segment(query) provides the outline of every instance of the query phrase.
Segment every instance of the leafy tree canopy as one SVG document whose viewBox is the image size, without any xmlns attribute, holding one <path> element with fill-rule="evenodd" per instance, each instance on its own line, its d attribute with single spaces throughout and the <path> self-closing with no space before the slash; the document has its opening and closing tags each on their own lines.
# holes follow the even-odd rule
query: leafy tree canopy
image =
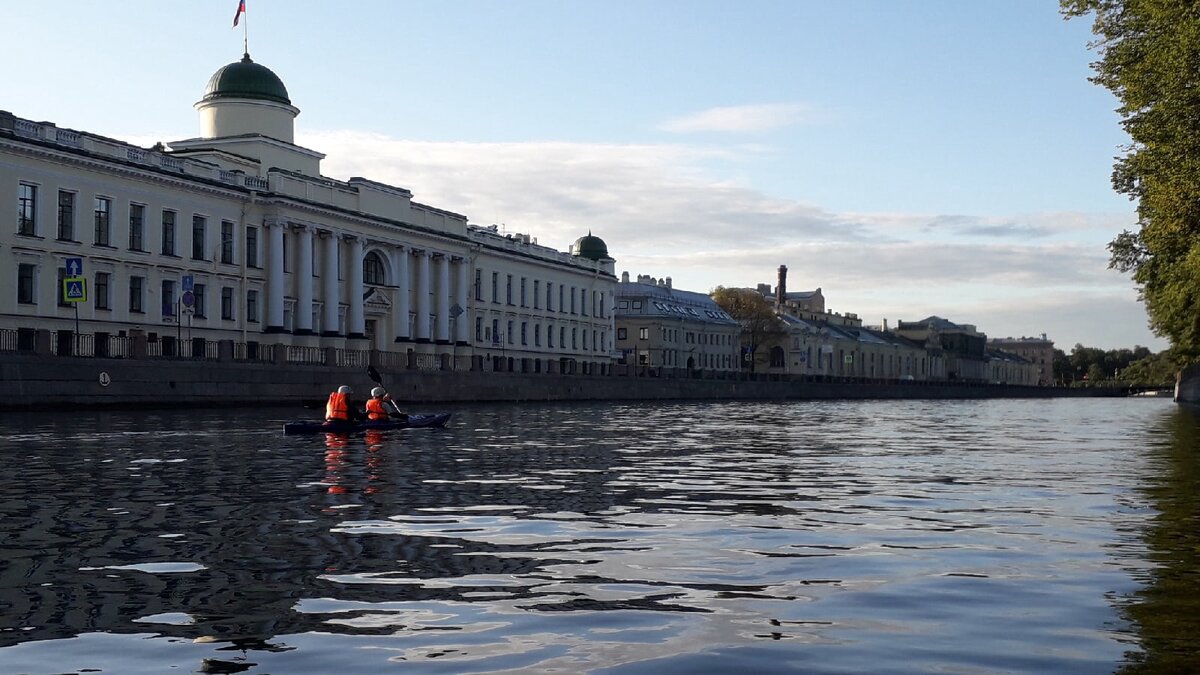
<svg viewBox="0 0 1200 675">
<path fill-rule="evenodd" d="M 1110 243 L 1110 267 L 1132 274 L 1144 301 L 1153 331 L 1171 340 L 1174 356 L 1182 363 L 1200 362 L 1200 67 L 1200 5 L 1190 0 L 1060 0 L 1061 12 L 1068 18 L 1093 15 L 1095 40 L 1091 45 L 1099 55 L 1092 81 L 1109 89 L 1118 98 L 1122 125 L 1133 141 L 1113 167 L 1113 187 L 1137 202 L 1139 232 L 1123 232 Z"/>
<path fill-rule="evenodd" d="M 786 326 L 776 313 L 773 305 L 761 294 L 755 290 L 742 288 L 728 288 L 719 285 L 710 295 L 719 307 L 741 324 L 741 344 L 751 349 L 754 355 L 750 361 L 752 368 L 760 353 L 759 347 L 778 340 L 786 336 Z"/>
</svg>

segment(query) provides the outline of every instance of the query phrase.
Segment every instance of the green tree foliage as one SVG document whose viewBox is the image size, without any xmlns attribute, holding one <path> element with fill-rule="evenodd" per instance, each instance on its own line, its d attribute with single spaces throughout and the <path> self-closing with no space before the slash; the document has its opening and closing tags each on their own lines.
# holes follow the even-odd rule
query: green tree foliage
<svg viewBox="0 0 1200 675">
<path fill-rule="evenodd" d="M 1113 173 L 1113 188 L 1137 201 L 1139 232 L 1122 232 L 1109 245 L 1111 267 L 1131 274 L 1142 295 L 1153 331 L 1169 339 L 1181 364 L 1200 361 L 1200 112 L 1200 5 L 1190 0 L 1060 0 L 1062 13 L 1068 18 L 1093 15 L 1095 40 L 1092 45 L 1099 55 L 1092 81 L 1109 89 L 1118 99 L 1122 125 L 1133 141 L 1125 155 L 1117 159 Z"/>
<path fill-rule="evenodd" d="M 719 307 L 741 324 L 741 347 L 750 349 L 753 356 L 750 362 L 750 369 L 754 370 L 755 363 L 760 360 L 766 361 L 768 349 L 759 349 L 778 341 L 786 337 L 786 326 L 776 313 L 773 305 L 761 294 L 755 290 L 742 288 L 727 288 L 719 285 L 710 295 Z"/>
<path fill-rule="evenodd" d="M 1085 374 L 1087 383 L 1093 385 L 1101 383 L 1112 385 L 1147 387 L 1173 387 L 1176 369 L 1174 356 L 1169 349 L 1156 355 L 1144 346 L 1135 346 L 1132 350 L 1127 348 L 1106 350 L 1076 344 L 1069 355 L 1060 350 L 1055 349 L 1054 372 L 1056 381 L 1067 385 L 1083 383 Z"/>
</svg>

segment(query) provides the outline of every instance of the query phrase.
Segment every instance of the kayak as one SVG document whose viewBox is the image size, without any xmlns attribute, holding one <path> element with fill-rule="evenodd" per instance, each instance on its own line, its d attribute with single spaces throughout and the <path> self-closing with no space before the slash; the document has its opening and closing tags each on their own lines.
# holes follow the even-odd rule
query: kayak
<svg viewBox="0 0 1200 675">
<path fill-rule="evenodd" d="M 368 431 L 399 430 L 397 429 L 441 427 L 445 426 L 452 414 L 448 412 L 409 414 L 406 419 L 398 419 L 371 421 L 352 421 L 348 422 L 338 421 L 329 422 L 307 421 L 293 421 L 284 423 L 284 434 L 289 435 L 327 433 L 354 433 Z"/>
</svg>

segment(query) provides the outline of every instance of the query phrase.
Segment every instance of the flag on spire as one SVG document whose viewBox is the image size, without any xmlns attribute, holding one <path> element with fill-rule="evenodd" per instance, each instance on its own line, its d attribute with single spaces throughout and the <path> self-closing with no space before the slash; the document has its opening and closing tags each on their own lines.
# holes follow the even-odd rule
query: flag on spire
<svg viewBox="0 0 1200 675">
<path fill-rule="evenodd" d="M 238 26 L 241 15 L 246 12 L 246 5 L 245 0 L 239 0 L 239 4 L 237 9 L 235 15 L 233 22 L 233 28 Z"/>
</svg>

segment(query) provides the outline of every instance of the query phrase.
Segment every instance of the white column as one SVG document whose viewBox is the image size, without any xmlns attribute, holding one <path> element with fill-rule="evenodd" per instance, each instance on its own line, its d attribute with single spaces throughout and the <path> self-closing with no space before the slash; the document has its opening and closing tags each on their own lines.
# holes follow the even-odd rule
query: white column
<svg viewBox="0 0 1200 675">
<path fill-rule="evenodd" d="M 471 319 L 468 311 L 469 261 L 466 257 L 456 258 L 458 267 L 458 283 L 455 295 L 455 301 L 461 311 L 456 320 L 456 333 L 455 340 L 461 345 L 468 345 Z"/>
<path fill-rule="evenodd" d="M 313 280 L 313 228 L 300 224 L 297 228 L 299 234 L 298 243 L 298 261 L 296 274 L 294 278 L 297 301 L 295 313 L 295 333 L 303 335 L 312 334 Z"/>
<path fill-rule="evenodd" d="M 395 271 L 395 281 L 397 288 L 396 301 L 393 306 L 396 340 L 398 342 L 408 342 L 412 337 L 410 330 L 411 290 L 409 263 L 409 250 L 404 246 L 396 246 L 392 252 L 392 258 Z"/>
<path fill-rule="evenodd" d="M 266 332 L 282 332 L 284 328 L 284 298 L 285 294 L 284 257 L 284 225 L 280 222 L 269 220 L 264 222 L 264 227 L 268 232 L 268 252 L 267 265 L 268 281 L 266 291 L 266 307 L 267 311 Z"/>
<path fill-rule="evenodd" d="M 418 276 L 416 292 L 417 300 L 417 308 L 415 322 L 415 336 L 418 342 L 430 342 L 430 296 L 431 286 L 430 263 L 430 253 L 426 251 L 418 251 Z"/>
<path fill-rule="evenodd" d="M 446 344 L 450 342 L 449 320 L 449 302 L 451 293 L 449 267 L 449 256 L 443 253 L 435 255 L 435 262 L 437 266 L 437 282 L 435 290 L 436 332 L 436 341 L 440 344 Z"/>
<path fill-rule="evenodd" d="M 339 291 L 338 272 L 339 247 L 340 235 L 334 232 L 322 231 L 321 236 L 324 241 L 322 257 L 323 269 L 322 268 L 323 303 L 322 336 L 339 336 L 338 322 L 340 299 Z"/>
<path fill-rule="evenodd" d="M 349 282 L 349 300 L 348 337 L 357 338 L 365 337 L 365 333 L 363 269 L 363 255 L 364 243 L 361 237 L 347 236 L 350 246 L 349 274 L 347 275 Z"/>
</svg>

